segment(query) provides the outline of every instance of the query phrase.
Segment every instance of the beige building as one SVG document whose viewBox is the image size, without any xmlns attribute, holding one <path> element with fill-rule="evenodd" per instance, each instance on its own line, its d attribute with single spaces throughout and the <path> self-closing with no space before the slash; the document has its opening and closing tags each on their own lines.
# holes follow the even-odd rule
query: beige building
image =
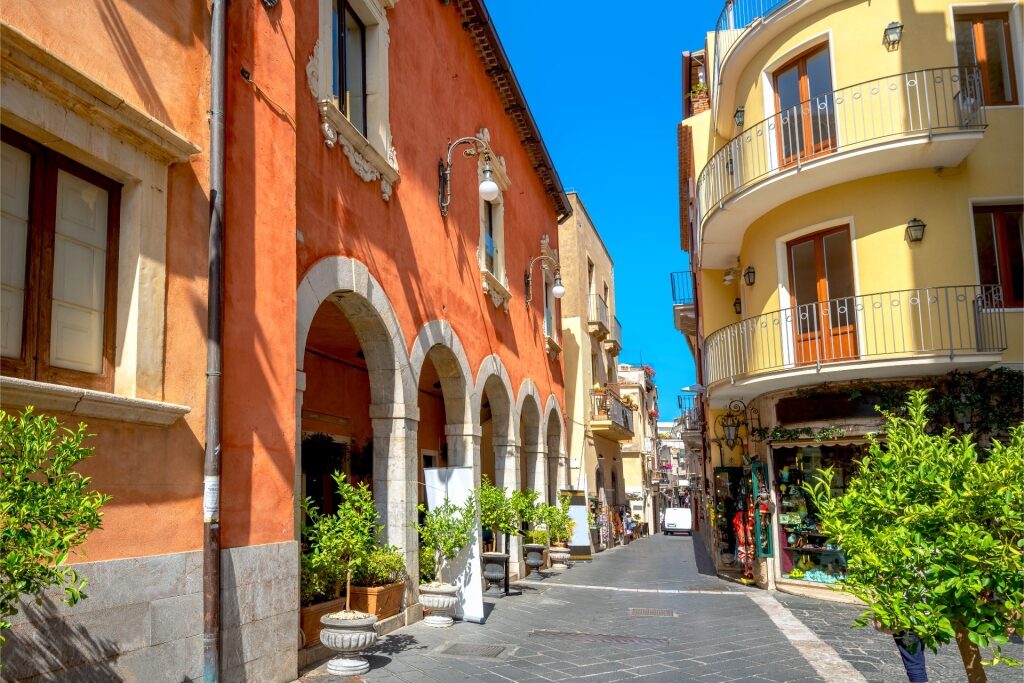
<svg viewBox="0 0 1024 683">
<path fill-rule="evenodd" d="M 559 227 L 561 275 L 567 292 L 561 301 L 568 437 L 570 461 L 570 487 L 586 491 L 592 510 L 626 503 L 622 467 L 620 442 L 633 439 L 633 414 L 621 400 L 617 382 L 617 358 L 621 348 L 621 327 L 615 317 L 614 272 L 612 259 L 578 195 L 571 192 L 567 194 L 575 215 Z M 595 537 L 595 546 L 601 546 L 601 536 L 599 532 Z"/>
<path fill-rule="evenodd" d="M 653 485 L 658 480 L 659 474 L 657 457 L 659 449 L 657 425 L 658 415 L 658 391 L 654 381 L 654 370 L 649 366 L 619 364 L 617 370 L 619 381 L 619 392 L 625 405 L 632 411 L 634 432 L 632 439 L 621 443 L 621 457 L 624 491 L 632 515 L 647 523 L 649 529 L 655 530 L 661 506 Z"/>
</svg>

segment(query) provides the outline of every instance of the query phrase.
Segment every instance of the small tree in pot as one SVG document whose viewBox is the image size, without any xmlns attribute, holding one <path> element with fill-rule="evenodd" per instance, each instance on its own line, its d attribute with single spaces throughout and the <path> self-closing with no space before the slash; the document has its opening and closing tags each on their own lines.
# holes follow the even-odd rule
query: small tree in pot
<svg viewBox="0 0 1024 683">
<path fill-rule="evenodd" d="M 321 616 L 322 630 L 319 638 L 324 645 L 341 653 L 328 663 L 328 672 L 344 676 L 358 675 L 369 670 L 369 663 L 357 653 L 375 644 L 377 635 L 374 625 L 377 620 L 376 616 L 350 609 L 352 575 L 363 568 L 374 548 L 375 540 L 382 528 L 377 522 L 379 515 L 373 504 L 373 495 L 366 485 L 353 486 L 345 481 L 345 475 L 336 471 L 332 476 L 337 486 L 338 500 L 337 511 L 330 515 L 323 514 L 309 497 L 301 504 L 310 522 L 306 529 L 310 550 L 308 556 L 310 565 L 315 571 L 342 564 L 345 568 L 345 610 Z"/>
<path fill-rule="evenodd" d="M 557 505 L 548 505 L 545 509 L 546 521 L 552 544 L 550 554 L 554 567 L 560 569 L 567 568 L 570 554 L 567 546 L 573 532 L 575 524 L 569 514 L 570 498 L 566 495 L 561 495 Z"/>
<path fill-rule="evenodd" d="M 434 564 L 436 569 L 433 582 L 420 584 L 420 602 L 432 613 L 423 620 L 428 625 L 438 627 L 452 626 L 453 620 L 451 616 L 457 601 L 458 586 L 444 582 L 444 572 L 447 563 L 454 559 L 460 550 L 471 542 L 475 515 L 475 502 L 472 497 L 461 508 L 447 499 L 431 511 L 421 504 L 419 508 L 424 517 L 422 523 L 414 523 L 424 547 L 433 549 Z"/>
<path fill-rule="evenodd" d="M 524 527 L 530 528 L 543 521 L 545 504 L 536 504 L 540 494 L 536 490 L 514 491 L 509 499 L 520 529 Z M 539 570 L 545 563 L 543 554 L 546 546 L 539 543 L 524 543 L 524 549 L 526 556 L 526 564 L 531 570 L 533 578 L 540 578 Z"/>
</svg>

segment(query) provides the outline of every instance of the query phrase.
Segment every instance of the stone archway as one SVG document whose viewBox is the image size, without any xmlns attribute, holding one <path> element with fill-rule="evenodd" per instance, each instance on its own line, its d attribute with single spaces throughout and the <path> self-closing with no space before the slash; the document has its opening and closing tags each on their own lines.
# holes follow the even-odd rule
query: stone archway
<svg viewBox="0 0 1024 683">
<path fill-rule="evenodd" d="M 334 256 L 322 259 L 312 266 L 298 286 L 296 305 L 296 343 L 297 347 L 295 525 L 297 537 L 301 528 L 299 501 L 302 467 L 303 402 L 307 384 L 305 369 L 307 344 L 317 316 L 341 314 L 356 336 L 368 378 L 368 418 L 372 435 L 372 479 L 375 503 L 381 516 L 386 542 L 402 549 L 410 575 L 415 576 L 419 564 L 415 532 L 410 525 L 416 514 L 416 442 L 418 423 L 416 387 L 403 341 L 404 337 L 393 308 L 382 287 L 363 264 L 350 258 Z M 407 595 L 407 607 L 415 600 L 415 591 Z"/>
<path fill-rule="evenodd" d="M 560 405 L 555 396 L 550 395 L 545 408 L 545 415 L 543 431 L 545 439 L 545 450 L 548 479 L 547 495 L 550 503 L 555 503 L 560 490 L 573 487 L 568 480 L 568 459 L 564 445 L 564 423 Z"/>
<path fill-rule="evenodd" d="M 540 494 L 539 500 L 547 503 L 547 475 L 545 463 L 545 448 L 542 429 L 540 398 L 534 382 L 527 378 L 520 387 L 516 413 L 519 417 L 520 473 L 520 490 L 532 489 Z"/>
</svg>

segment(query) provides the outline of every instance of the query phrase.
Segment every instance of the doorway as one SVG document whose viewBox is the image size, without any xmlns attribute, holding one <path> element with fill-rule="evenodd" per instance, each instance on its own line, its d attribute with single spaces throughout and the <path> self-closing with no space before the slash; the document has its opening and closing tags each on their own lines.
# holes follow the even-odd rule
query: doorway
<svg viewBox="0 0 1024 683">
<path fill-rule="evenodd" d="M 834 151 L 836 144 L 836 126 L 831 73 L 828 45 L 824 44 L 804 53 L 775 71 L 773 76 L 778 124 L 776 128 L 777 141 L 780 152 L 780 167 L 784 168 Z"/>
</svg>

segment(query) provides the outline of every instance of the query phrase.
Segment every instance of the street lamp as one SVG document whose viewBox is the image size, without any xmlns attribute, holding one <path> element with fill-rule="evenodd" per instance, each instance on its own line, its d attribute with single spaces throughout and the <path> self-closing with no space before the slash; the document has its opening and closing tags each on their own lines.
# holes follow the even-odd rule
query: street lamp
<svg viewBox="0 0 1024 683">
<path fill-rule="evenodd" d="M 897 21 L 892 21 L 885 27 L 883 34 L 883 44 L 888 51 L 894 51 L 898 49 L 900 44 L 904 25 Z"/>
<path fill-rule="evenodd" d="M 545 264 L 550 263 L 554 270 L 554 280 L 551 292 L 555 299 L 561 299 L 565 293 L 565 289 L 560 276 L 560 265 L 556 259 L 546 254 L 532 258 L 524 277 L 526 293 L 525 304 L 528 309 L 533 298 L 532 282 L 533 278 L 532 273 L 532 269 L 537 262 L 540 261 Z"/>
<path fill-rule="evenodd" d="M 926 224 L 916 217 L 908 221 L 906 228 L 906 235 L 909 242 L 922 242 Z"/>
<path fill-rule="evenodd" d="M 500 194 L 500 188 L 493 178 L 493 168 L 491 164 L 492 154 L 490 147 L 486 140 L 476 136 L 466 136 L 456 140 L 449 145 L 446 156 L 446 160 L 439 161 L 439 190 L 438 197 L 440 212 L 443 217 L 447 216 L 449 206 L 451 202 L 451 183 L 452 157 L 455 148 L 463 144 L 472 146 L 463 151 L 463 155 L 468 158 L 476 156 L 480 153 L 484 154 L 483 178 L 479 185 L 479 193 L 482 200 L 490 202 L 496 200 Z"/>
</svg>

